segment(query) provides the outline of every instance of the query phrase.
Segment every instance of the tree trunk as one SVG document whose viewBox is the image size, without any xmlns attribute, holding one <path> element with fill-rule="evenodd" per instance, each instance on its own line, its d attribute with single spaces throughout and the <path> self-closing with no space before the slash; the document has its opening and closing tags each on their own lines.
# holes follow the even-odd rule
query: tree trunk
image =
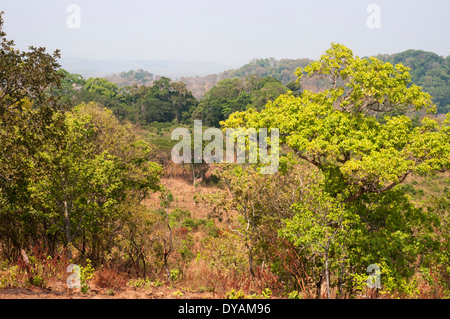
<svg viewBox="0 0 450 319">
<path fill-rule="evenodd" d="M 168 280 L 171 280 L 170 275 L 170 271 L 168 265 L 168 258 L 170 254 L 172 251 L 172 230 L 170 226 L 169 220 L 169 216 L 167 210 L 166 208 L 166 214 L 167 226 L 169 230 L 169 244 L 167 248 L 167 244 L 165 238 L 164 239 L 163 245 L 164 251 L 164 258 L 163 260 L 164 264 L 164 268 L 165 268 Z"/>
<path fill-rule="evenodd" d="M 68 259 L 71 260 L 72 258 L 72 252 L 70 247 L 71 241 L 72 243 L 71 228 L 70 220 L 69 216 L 68 205 L 67 201 L 64 201 L 64 210 L 65 226 L 66 240 L 68 251 Z"/>
<path fill-rule="evenodd" d="M 326 296 L 327 299 L 331 299 L 330 288 L 329 268 L 328 261 L 328 256 L 330 244 L 330 240 L 329 240 L 324 250 L 324 259 L 325 257 L 324 264 L 324 268 L 320 279 L 319 290 L 319 298 L 323 298 Z"/>
<path fill-rule="evenodd" d="M 246 245 L 248 250 L 248 255 L 249 267 L 249 271 L 253 279 L 255 276 L 253 266 L 253 247 L 248 245 Z"/>
<path fill-rule="evenodd" d="M 193 186 L 195 186 L 195 179 L 196 181 L 195 172 L 195 167 L 193 163 L 191 163 L 192 170 L 193 182 Z"/>
<path fill-rule="evenodd" d="M 327 298 L 330 299 L 331 299 L 330 292 L 330 282 L 329 277 L 328 260 L 328 251 L 329 245 L 328 243 L 327 249 L 325 255 L 325 272 L 326 288 Z"/>
</svg>

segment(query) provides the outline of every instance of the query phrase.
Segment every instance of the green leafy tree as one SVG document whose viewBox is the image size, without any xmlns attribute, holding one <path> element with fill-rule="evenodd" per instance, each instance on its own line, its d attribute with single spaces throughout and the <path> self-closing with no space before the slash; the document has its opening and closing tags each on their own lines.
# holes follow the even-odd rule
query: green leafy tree
<svg viewBox="0 0 450 319">
<path fill-rule="evenodd" d="M 404 180 L 410 174 L 414 172 L 422 174 L 446 170 L 449 166 L 448 119 L 440 126 L 435 120 L 425 118 L 420 127 L 412 128 L 411 120 L 405 116 L 386 118 L 386 124 L 379 124 L 373 115 L 409 107 L 433 109 L 429 95 L 423 92 L 416 86 L 407 87 L 409 76 L 406 68 L 401 65 L 393 66 L 372 58 L 368 60 L 354 57 L 351 51 L 341 45 L 333 44 L 332 48 L 316 62 L 297 72 L 300 78 L 305 73 L 309 75 L 318 74 L 328 77 L 330 81 L 330 88 L 322 92 L 315 93 L 305 90 L 301 96 L 283 95 L 260 112 L 252 111 L 233 113 L 228 120 L 223 123 L 224 127 L 255 127 L 280 128 L 280 141 L 285 143 L 294 150 L 299 157 L 314 165 L 327 176 L 327 191 L 334 194 L 346 193 L 345 202 L 351 202 L 365 193 L 379 193 L 390 189 Z"/>
<path fill-rule="evenodd" d="M 433 223 L 430 223 L 434 230 L 432 237 L 437 243 L 436 254 L 423 254 L 423 264 L 421 268 L 422 273 L 432 289 L 432 293 L 435 298 L 448 298 L 450 295 L 450 283 L 448 279 L 450 278 L 450 197 L 450 193 L 448 190 L 440 197 L 431 196 L 427 209 L 427 213 L 431 216 Z"/>
<path fill-rule="evenodd" d="M 87 249 L 76 246 L 82 236 L 89 236 L 88 241 L 93 245 L 94 257 L 100 252 L 94 249 L 96 244 L 104 244 L 105 235 L 110 235 L 124 213 L 123 209 L 133 203 L 139 203 L 152 191 L 159 190 L 159 176 L 161 172 L 159 165 L 147 161 L 150 149 L 147 144 L 135 138 L 128 128 L 120 125 L 110 111 L 98 109 L 94 104 L 77 106 L 72 112 L 66 114 L 61 140 L 54 144 L 49 143 L 42 147 L 39 155 L 45 164 L 42 169 L 40 178 L 32 182 L 29 187 L 33 198 L 33 213 L 39 216 L 49 227 L 48 231 L 61 236 L 66 247 L 74 246 L 84 253 Z M 108 247 L 102 246 L 106 251 Z"/>
<path fill-rule="evenodd" d="M 236 108 L 236 102 L 244 91 L 243 89 L 241 80 L 237 78 L 233 79 L 226 79 L 221 81 L 209 91 L 205 95 L 204 99 L 200 102 L 198 110 L 194 114 L 194 119 L 202 119 L 206 125 L 214 126 L 218 126 L 219 121 L 223 120 L 233 111 L 238 111 Z M 238 105 L 243 103 L 241 101 Z"/>
<path fill-rule="evenodd" d="M 255 269 L 264 262 L 270 265 L 273 261 L 272 256 L 273 251 L 270 247 L 271 241 L 278 242 L 274 236 L 282 223 L 282 219 L 292 217 L 293 213 L 291 206 L 299 200 L 303 191 L 303 180 L 305 176 L 298 171 L 292 169 L 292 164 L 287 160 L 283 160 L 286 169 L 278 174 L 268 175 L 260 174 L 255 166 L 235 166 L 231 164 L 221 164 L 215 173 L 224 186 L 223 190 L 212 194 L 196 195 L 196 201 L 206 204 L 210 210 L 210 216 L 226 223 L 229 229 L 237 235 L 241 237 L 247 250 L 249 273 L 255 277 Z"/>
<path fill-rule="evenodd" d="M 59 65 L 56 60 L 59 56 L 58 50 L 51 54 L 47 53 L 45 48 L 31 46 L 28 51 L 20 51 L 14 47 L 14 41 L 6 39 L 6 35 L 3 29 L 3 14 L 0 15 L 0 162 L 0 237 L 3 248 L 2 252 L 8 257 L 16 257 L 19 249 L 27 246 L 32 239 L 33 234 L 39 233 L 35 218 L 29 214 L 29 207 L 30 195 L 27 189 L 30 181 L 36 178 L 36 156 L 41 145 L 55 138 L 48 128 L 52 126 L 58 126 L 59 119 L 53 116 L 60 108 L 57 97 L 51 95 L 51 91 L 59 87 L 61 76 L 58 72 Z"/>
<path fill-rule="evenodd" d="M 430 229 L 426 227 L 427 221 L 413 205 L 409 204 L 395 188 L 411 174 L 431 174 L 448 170 L 450 157 L 449 116 L 440 124 L 426 117 L 418 127 L 413 127 L 409 118 L 405 116 L 385 117 L 385 123 L 380 123 L 375 117 L 395 110 L 422 109 L 435 111 L 430 96 L 415 85 L 411 85 L 407 68 L 400 64 L 394 66 L 374 58 L 363 59 L 353 55 L 352 51 L 340 44 L 332 44 L 331 48 L 316 61 L 296 72 L 300 79 L 305 76 L 320 76 L 330 81 L 326 88 L 316 93 L 305 90 L 297 97 L 291 94 L 282 95 L 259 112 L 252 109 L 232 114 L 229 119 L 221 123 L 225 127 L 279 128 L 281 141 L 293 150 L 299 158 L 313 165 L 323 177 L 323 194 L 337 200 L 336 208 L 330 210 L 340 216 L 351 216 L 349 223 L 360 232 L 350 242 L 342 242 L 337 264 L 339 270 L 335 278 L 340 278 L 339 291 L 343 291 L 343 280 L 358 271 L 364 272 L 365 263 L 383 263 L 384 270 L 391 275 L 386 287 L 408 289 L 407 278 L 411 278 L 414 259 L 424 253 Z M 323 239 L 332 238 L 326 217 L 317 221 L 316 226 L 304 230 L 306 220 L 297 217 L 285 223 L 289 241 L 298 246 L 306 238 L 290 229 L 315 232 L 321 229 L 318 236 Z M 381 235 L 389 239 L 392 245 L 384 245 Z M 323 261 L 319 269 L 325 268 L 325 276 L 330 270 Z M 378 213 L 380 218 L 372 224 L 368 221 Z M 355 246 L 368 248 L 358 252 Z M 305 212 L 304 206 L 297 206 L 301 212 Z M 418 228 L 424 232 L 414 233 Z M 326 251 L 322 250 L 322 255 L 327 256 Z M 322 243 L 321 248 L 328 246 Z"/>
<path fill-rule="evenodd" d="M 255 90 L 254 88 L 250 94 L 251 96 L 251 102 L 246 108 L 253 108 L 257 110 L 261 110 L 268 102 L 275 100 L 279 96 L 287 92 L 287 87 L 278 80 L 272 77 L 264 77 L 259 80 L 256 85 Z"/>
<path fill-rule="evenodd" d="M 56 108 L 56 99 L 49 97 L 49 90 L 59 85 L 61 76 L 57 71 L 59 65 L 56 60 L 61 55 L 57 49 L 53 54 L 47 53 L 43 47 L 38 47 L 30 46 L 28 51 L 21 51 L 14 48 L 14 41 L 5 39 L 6 34 L 3 30 L 3 17 L 0 13 L 0 48 L 1 52 L 0 65 L 0 97 L 0 116 L 7 112 L 22 112 L 25 104 L 24 96 L 33 101 L 36 105 Z"/>
<path fill-rule="evenodd" d="M 411 79 L 413 83 L 420 86 L 433 97 L 433 101 L 436 105 L 438 113 L 448 113 L 450 110 L 450 88 L 449 84 L 450 76 L 450 64 L 448 63 L 449 57 L 445 58 L 431 52 L 427 52 L 420 50 L 405 50 L 407 51 L 387 56 L 380 56 L 383 60 L 394 64 L 401 63 L 410 68 Z"/>
<path fill-rule="evenodd" d="M 52 90 L 53 94 L 60 97 L 59 103 L 62 105 L 76 106 L 77 94 L 84 86 L 86 82 L 81 75 L 77 74 L 73 74 L 63 69 L 59 69 L 58 73 L 64 76 L 60 80 L 60 87 Z"/>
<path fill-rule="evenodd" d="M 331 295 L 330 288 L 332 279 L 339 278 L 339 283 L 343 282 L 343 269 L 345 261 L 346 249 L 348 245 L 348 238 L 352 238 L 356 229 L 354 225 L 359 216 L 344 208 L 337 199 L 324 192 L 320 184 L 310 184 L 308 190 L 304 191 L 301 202 L 293 204 L 291 208 L 295 213 L 292 218 L 284 219 L 284 226 L 278 230 L 280 237 L 288 239 L 298 251 L 298 256 L 303 264 L 305 270 L 299 274 L 305 290 L 312 291 L 308 284 L 312 282 L 317 290 L 317 296 L 325 296 L 329 299 Z M 334 278 L 330 277 L 335 274 L 340 274 Z"/>
<path fill-rule="evenodd" d="M 85 88 L 88 92 L 91 92 L 96 93 L 109 98 L 115 98 L 117 95 L 119 90 L 116 84 L 111 82 L 104 78 L 90 78 L 86 81 Z"/>
<path fill-rule="evenodd" d="M 238 78 L 226 79 L 220 81 L 210 90 L 206 93 L 199 105 L 198 109 L 193 114 L 193 119 L 202 119 L 207 125 L 214 126 L 218 126 L 219 122 L 228 118 L 229 115 L 235 112 L 248 110 L 248 108 L 261 109 L 269 101 L 274 100 L 281 94 L 286 93 L 288 89 L 277 79 L 270 77 L 259 78 L 254 76 L 250 76 L 243 79 Z"/>
<path fill-rule="evenodd" d="M 185 123 L 189 122 L 191 113 L 197 105 L 197 101 L 193 96 L 184 83 L 180 82 L 172 82 L 169 78 L 163 77 L 153 82 L 151 87 L 137 86 L 127 88 L 126 97 L 130 99 L 134 108 L 138 110 L 141 118 L 140 122 L 143 124 L 149 124 L 155 122 L 168 122 Z"/>
</svg>

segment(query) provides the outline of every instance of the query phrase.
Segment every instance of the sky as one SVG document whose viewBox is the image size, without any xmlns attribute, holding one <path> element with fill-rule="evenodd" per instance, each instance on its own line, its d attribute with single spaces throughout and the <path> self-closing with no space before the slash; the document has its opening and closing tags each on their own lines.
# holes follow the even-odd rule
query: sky
<svg viewBox="0 0 450 319">
<path fill-rule="evenodd" d="M 4 11 L 6 38 L 15 40 L 17 49 L 26 50 L 29 45 L 44 46 L 50 51 L 60 49 L 63 57 L 75 57 L 99 60 L 157 60 L 214 62 L 235 67 L 241 66 L 254 58 L 318 58 L 334 42 L 341 43 L 353 50 L 356 55 L 363 56 L 399 52 L 409 49 L 417 49 L 434 52 L 442 56 L 450 55 L 450 0 L 320 0 L 316 1 L 290 0 L 178 0 L 155 1 L 133 0 L 0 0 L 0 11 Z M 80 10 L 78 15 L 74 16 L 74 11 L 66 12 L 70 4 L 75 4 Z M 370 28 L 367 23 L 368 18 L 379 22 L 378 27 Z M 379 9 L 379 16 L 375 11 L 367 11 L 369 4 L 375 4 Z M 80 21 L 77 28 L 67 21 Z"/>
</svg>

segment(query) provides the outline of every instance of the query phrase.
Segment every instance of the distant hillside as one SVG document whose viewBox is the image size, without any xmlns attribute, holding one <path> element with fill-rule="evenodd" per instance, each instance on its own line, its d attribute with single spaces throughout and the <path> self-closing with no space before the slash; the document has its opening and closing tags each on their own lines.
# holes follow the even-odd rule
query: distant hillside
<svg viewBox="0 0 450 319">
<path fill-rule="evenodd" d="M 445 58 L 431 52 L 427 52 L 420 50 L 408 50 L 400 53 L 389 55 L 378 55 L 377 57 L 384 61 L 394 64 L 401 63 L 411 69 L 410 73 L 413 83 L 420 86 L 433 97 L 433 100 L 437 107 L 439 113 L 445 113 L 450 112 L 450 55 Z"/>
<path fill-rule="evenodd" d="M 123 72 L 109 76 L 104 77 L 108 80 L 115 83 L 120 87 L 129 85 L 130 87 L 134 84 L 141 85 L 147 85 L 145 86 L 153 85 L 153 82 L 159 78 L 151 73 L 141 69 L 137 70 L 131 70 L 127 72 Z"/>
<path fill-rule="evenodd" d="M 91 77 L 99 77 L 110 76 L 128 70 L 137 70 L 141 69 L 152 73 L 174 78 L 184 76 L 202 76 L 213 73 L 218 73 L 230 67 L 223 64 L 212 62 L 173 61 L 155 61 L 141 60 L 123 61 L 117 60 L 111 61 L 97 60 L 93 60 L 82 58 L 61 58 L 59 62 L 63 68 L 71 73 L 79 74 L 86 78 Z"/>
<path fill-rule="evenodd" d="M 450 74 L 450 56 L 444 57 L 439 56 L 435 53 L 418 50 L 408 50 L 403 52 L 391 55 L 385 54 L 380 54 L 376 57 L 382 60 L 394 64 L 400 63 L 411 68 L 412 83 L 420 86 L 433 97 L 433 100 L 437 107 L 439 113 L 446 113 L 450 111 L 450 88 L 449 84 Z M 303 68 L 313 60 L 306 59 L 285 59 L 277 60 L 273 58 L 266 58 L 264 59 L 255 59 L 237 69 L 230 69 L 219 73 L 215 73 L 201 76 L 198 72 L 196 76 L 171 77 L 173 79 L 182 80 L 197 99 L 201 99 L 207 91 L 214 87 L 221 79 L 237 77 L 242 78 L 250 76 L 263 77 L 269 76 L 278 79 L 285 85 L 296 80 L 295 71 L 298 67 Z M 151 85 L 153 81 L 161 77 L 153 74 L 163 74 L 170 77 L 169 75 L 155 71 L 150 72 L 141 70 L 118 73 L 107 77 L 111 81 L 116 83 L 120 86 L 136 84 Z M 326 84 L 319 79 L 307 79 L 302 83 L 302 87 L 309 90 L 315 90 Z"/>
<path fill-rule="evenodd" d="M 193 76 L 185 76 L 177 78 L 172 78 L 183 81 L 196 98 L 202 98 L 205 93 L 218 83 L 221 79 L 237 77 L 242 78 L 249 76 L 264 77 L 271 76 L 286 84 L 297 79 L 294 73 L 298 67 L 304 67 L 313 60 L 301 59 L 296 60 L 290 59 L 285 59 L 277 60 L 273 58 L 267 58 L 265 59 L 254 59 L 247 64 L 237 69 L 231 69 L 218 73 L 201 76 L 200 74 Z M 113 82 L 120 86 L 131 85 L 135 84 L 142 85 L 152 85 L 153 81 L 161 77 L 162 73 L 155 72 L 154 74 L 141 69 L 118 73 L 111 75 L 105 76 L 108 80 Z M 164 73 L 164 76 L 171 76 Z"/>
<path fill-rule="evenodd" d="M 445 113 L 450 112 L 450 55 L 445 58 L 431 52 L 427 52 L 420 50 L 408 50 L 403 52 L 391 55 L 385 54 L 376 56 L 381 60 L 394 64 L 401 63 L 411 69 L 410 74 L 413 83 L 420 86 L 433 97 L 433 100 L 437 107 L 438 113 Z M 292 60 L 288 59 L 276 60 L 272 58 L 266 59 L 255 59 L 238 69 L 233 69 L 217 74 L 209 75 L 201 77 L 183 77 L 181 79 L 193 93 L 195 97 L 200 98 L 219 81 L 225 78 L 253 76 L 270 76 L 275 78 L 286 84 L 297 79 L 294 73 L 298 66 L 302 68 L 312 61 L 308 59 L 302 59 Z M 307 79 L 301 83 L 304 89 L 315 90 L 325 84 L 319 79 Z"/>
<path fill-rule="evenodd" d="M 288 83 L 297 79 L 294 73 L 298 66 L 302 68 L 313 61 L 308 59 L 285 59 L 277 60 L 273 58 L 267 58 L 263 59 L 253 59 L 247 64 L 237 69 L 232 69 L 216 74 L 209 75 L 201 77 L 200 76 L 192 77 L 183 77 L 179 79 L 184 82 L 192 92 L 196 98 L 201 98 L 210 89 L 221 80 L 227 78 L 239 77 L 241 78 L 249 76 L 264 77 L 270 76 L 279 80 L 285 85 Z"/>
</svg>

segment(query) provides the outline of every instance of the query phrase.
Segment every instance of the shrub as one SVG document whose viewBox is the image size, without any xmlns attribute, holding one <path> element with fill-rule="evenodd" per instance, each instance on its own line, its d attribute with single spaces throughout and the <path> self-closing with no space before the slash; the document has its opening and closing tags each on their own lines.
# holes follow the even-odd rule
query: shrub
<svg viewBox="0 0 450 319">
<path fill-rule="evenodd" d="M 226 293 L 225 297 L 228 299 L 246 299 L 246 297 L 245 293 L 241 290 L 236 291 L 233 289 L 231 289 L 231 291 Z"/>
<path fill-rule="evenodd" d="M 106 294 L 110 296 L 114 296 L 114 294 L 115 294 L 113 289 L 107 289 L 106 292 Z"/>
<path fill-rule="evenodd" d="M 133 279 L 128 282 L 128 285 L 132 287 L 141 288 L 147 288 L 151 287 L 152 284 L 149 278 L 143 279 L 145 278 L 140 278 L 136 279 Z"/>
<path fill-rule="evenodd" d="M 37 274 L 32 277 L 30 282 L 31 284 L 39 287 L 43 287 L 46 286 L 46 282 L 40 274 Z"/>
<path fill-rule="evenodd" d="M 182 223 L 182 227 L 185 227 L 191 230 L 196 229 L 200 223 L 200 221 L 198 220 L 196 220 L 190 217 L 186 217 L 183 221 Z"/>
<path fill-rule="evenodd" d="M 288 295 L 288 299 L 301 299 L 301 296 L 297 290 L 295 290 L 291 291 Z"/>
<path fill-rule="evenodd" d="M 412 195 L 415 195 L 417 192 L 415 188 L 410 184 L 404 184 L 406 185 L 402 185 L 398 188 L 400 188 L 406 192 Z"/>
<path fill-rule="evenodd" d="M 213 237 L 216 238 L 218 237 L 220 232 L 220 228 L 216 226 L 214 221 L 213 219 L 209 219 L 205 221 L 204 224 L 207 229 L 208 233 L 208 235 Z"/>
<path fill-rule="evenodd" d="M 102 268 L 96 272 L 93 278 L 93 282 L 98 286 L 101 288 L 109 288 L 110 290 L 115 289 L 119 289 L 125 285 L 126 283 L 125 275 L 117 272 L 113 270 L 104 268 Z"/>
<path fill-rule="evenodd" d="M 89 291 L 90 287 L 88 283 L 92 278 L 94 274 L 95 270 L 92 266 L 91 264 L 91 260 L 87 258 L 86 262 L 86 266 L 80 266 L 80 275 L 81 287 L 81 291 L 82 293 L 86 293 Z"/>
<path fill-rule="evenodd" d="M 176 281 L 180 279 L 180 271 L 177 269 L 172 269 L 170 272 L 170 277 L 171 281 Z"/>
</svg>

